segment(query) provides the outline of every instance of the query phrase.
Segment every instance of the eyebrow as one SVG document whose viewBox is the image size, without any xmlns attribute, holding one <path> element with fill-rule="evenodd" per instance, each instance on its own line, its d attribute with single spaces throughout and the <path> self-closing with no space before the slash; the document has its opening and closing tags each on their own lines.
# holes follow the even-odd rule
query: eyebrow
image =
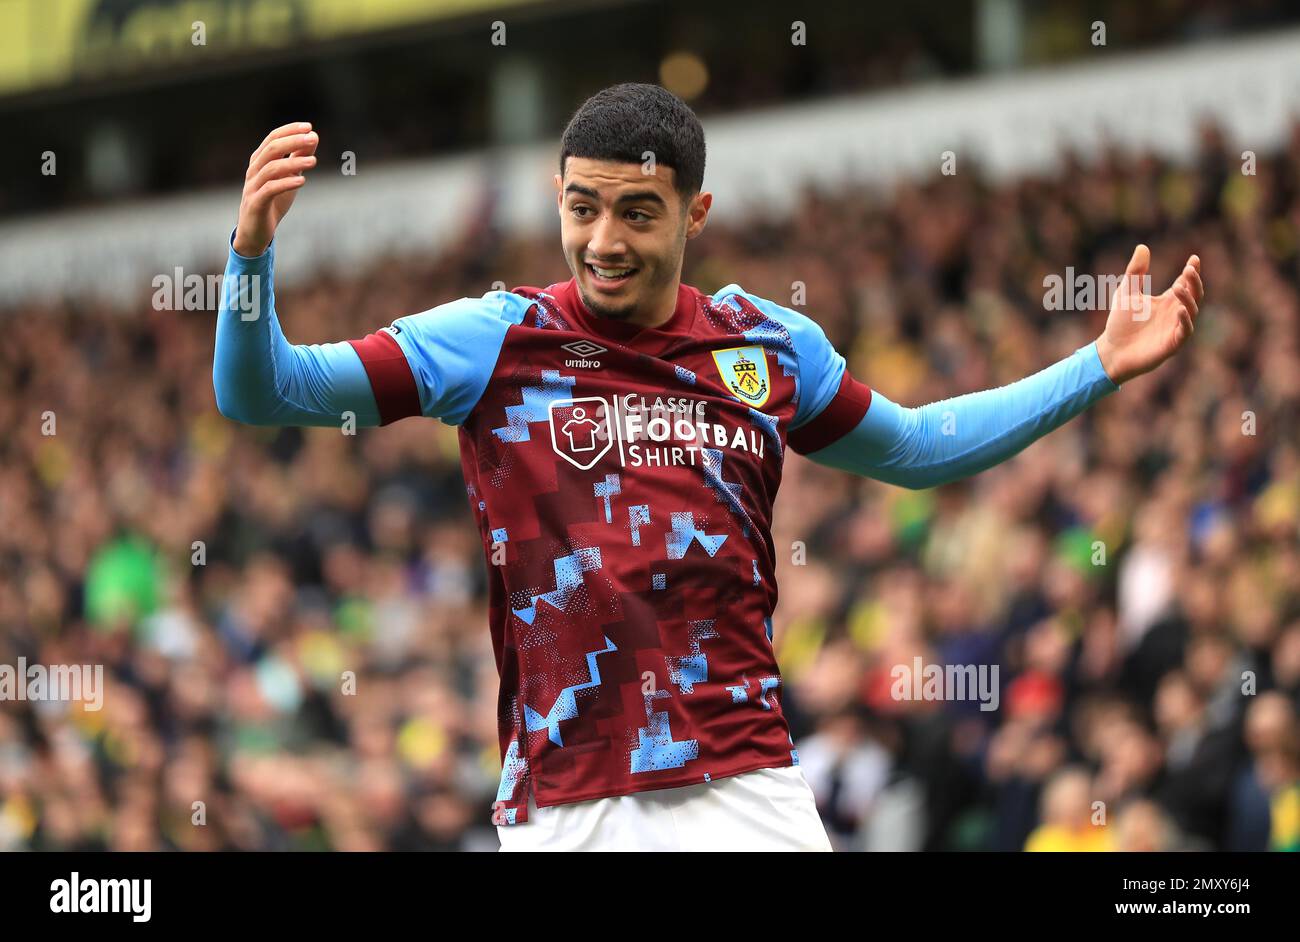
<svg viewBox="0 0 1300 942">
<path fill-rule="evenodd" d="M 666 201 L 657 193 L 650 190 L 644 190 L 623 194 L 616 200 L 616 204 L 632 202 L 645 202 L 654 203 L 666 208 Z M 565 188 L 565 193 L 572 192 L 587 196 L 600 201 L 600 195 L 595 189 L 576 183 L 569 183 Z"/>
</svg>

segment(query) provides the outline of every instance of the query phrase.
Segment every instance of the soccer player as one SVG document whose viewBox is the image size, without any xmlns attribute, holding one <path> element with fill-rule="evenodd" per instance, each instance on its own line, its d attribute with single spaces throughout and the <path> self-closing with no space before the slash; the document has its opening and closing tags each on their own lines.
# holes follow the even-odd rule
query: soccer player
<svg viewBox="0 0 1300 942">
<path fill-rule="evenodd" d="M 563 251 L 573 278 L 547 287 L 492 291 L 403 317 L 365 338 L 323 345 L 290 345 L 282 335 L 273 307 L 273 236 L 314 162 L 318 136 L 304 123 L 273 130 L 250 159 L 217 325 L 213 380 L 218 408 L 231 419 L 259 425 L 341 425 L 349 412 L 365 427 L 423 415 L 458 427 L 468 497 L 489 562 L 490 629 L 500 675 L 499 736 L 503 767 L 493 815 L 504 849 L 830 849 L 782 713 L 781 679 L 771 643 L 777 549 L 770 536 L 773 506 L 788 448 L 820 463 L 909 488 L 927 488 L 974 474 L 1012 456 L 1132 378 L 1155 368 L 1189 339 L 1203 289 L 1195 255 L 1168 290 L 1155 297 L 1127 288 L 1148 271 L 1149 251 L 1138 245 L 1100 338 L 1038 373 L 1008 385 L 914 408 L 903 408 L 851 375 L 815 320 L 731 284 L 710 296 L 680 282 L 685 245 L 705 228 L 713 195 L 702 191 L 706 141 L 692 109 L 657 85 L 625 84 L 603 90 L 581 105 L 563 133 L 556 185 Z"/>
</svg>

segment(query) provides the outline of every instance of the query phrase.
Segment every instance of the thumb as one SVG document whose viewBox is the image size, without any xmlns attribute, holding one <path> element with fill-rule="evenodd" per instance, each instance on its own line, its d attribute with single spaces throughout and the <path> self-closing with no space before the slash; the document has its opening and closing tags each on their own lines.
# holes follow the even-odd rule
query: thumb
<svg viewBox="0 0 1300 942">
<path fill-rule="evenodd" d="M 1138 244 L 1127 266 L 1125 274 L 1129 276 L 1142 276 L 1148 272 L 1151 258 L 1149 247 L 1144 244 Z"/>
</svg>

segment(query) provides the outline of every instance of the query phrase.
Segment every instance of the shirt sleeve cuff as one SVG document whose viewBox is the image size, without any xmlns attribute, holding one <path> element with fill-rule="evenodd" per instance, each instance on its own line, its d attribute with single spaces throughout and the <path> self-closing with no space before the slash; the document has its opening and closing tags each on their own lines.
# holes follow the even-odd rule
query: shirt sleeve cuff
<svg viewBox="0 0 1300 942">
<path fill-rule="evenodd" d="M 846 369 L 837 392 L 820 413 L 790 433 L 787 440 L 789 447 L 797 453 L 806 455 L 823 449 L 842 437 L 858 425 L 870 407 L 872 392 L 868 386 L 854 379 Z"/>
<path fill-rule="evenodd" d="M 1076 351 L 1082 354 L 1087 365 L 1092 381 L 1103 383 L 1103 388 L 1107 391 L 1115 391 L 1122 388 L 1112 380 L 1102 365 L 1096 341 L 1092 342 Z"/>
<path fill-rule="evenodd" d="M 233 246 L 233 240 L 237 231 L 237 227 L 232 229 L 228 240 L 229 250 L 228 266 L 242 273 L 266 272 L 270 270 L 273 264 L 274 256 L 274 237 L 263 254 L 253 257 L 243 256 L 236 252 Z"/>
</svg>

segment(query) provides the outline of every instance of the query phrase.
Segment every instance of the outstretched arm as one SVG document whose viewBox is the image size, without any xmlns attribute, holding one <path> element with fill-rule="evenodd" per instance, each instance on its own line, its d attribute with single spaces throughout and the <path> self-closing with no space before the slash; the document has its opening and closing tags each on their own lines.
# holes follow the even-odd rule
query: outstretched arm
<svg viewBox="0 0 1300 942">
<path fill-rule="evenodd" d="M 816 462 L 910 488 L 928 488 L 969 476 L 1004 461 L 1117 388 L 1102 367 L 1094 342 L 1040 372 L 1003 387 L 972 393 L 914 408 L 901 407 L 873 389 L 865 416 L 845 435 L 808 457 Z"/>
<path fill-rule="evenodd" d="M 815 448 L 799 449 L 817 462 L 911 488 L 931 487 L 975 474 L 1009 458 L 1070 419 L 1130 379 L 1154 369 L 1171 356 L 1191 337 L 1203 292 L 1199 258 L 1193 255 L 1173 284 L 1157 297 L 1144 291 L 1151 254 L 1145 245 L 1137 246 L 1114 298 L 1103 335 L 1058 363 L 1015 383 L 913 408 L 903 408 L 846 376 L 843 390 L 827 411 L 844 402 L 840 417 L 821 424 L 845 428 L 844 414 L 858 421 L 829 443 L 814 434 Z"/>
</svg>

